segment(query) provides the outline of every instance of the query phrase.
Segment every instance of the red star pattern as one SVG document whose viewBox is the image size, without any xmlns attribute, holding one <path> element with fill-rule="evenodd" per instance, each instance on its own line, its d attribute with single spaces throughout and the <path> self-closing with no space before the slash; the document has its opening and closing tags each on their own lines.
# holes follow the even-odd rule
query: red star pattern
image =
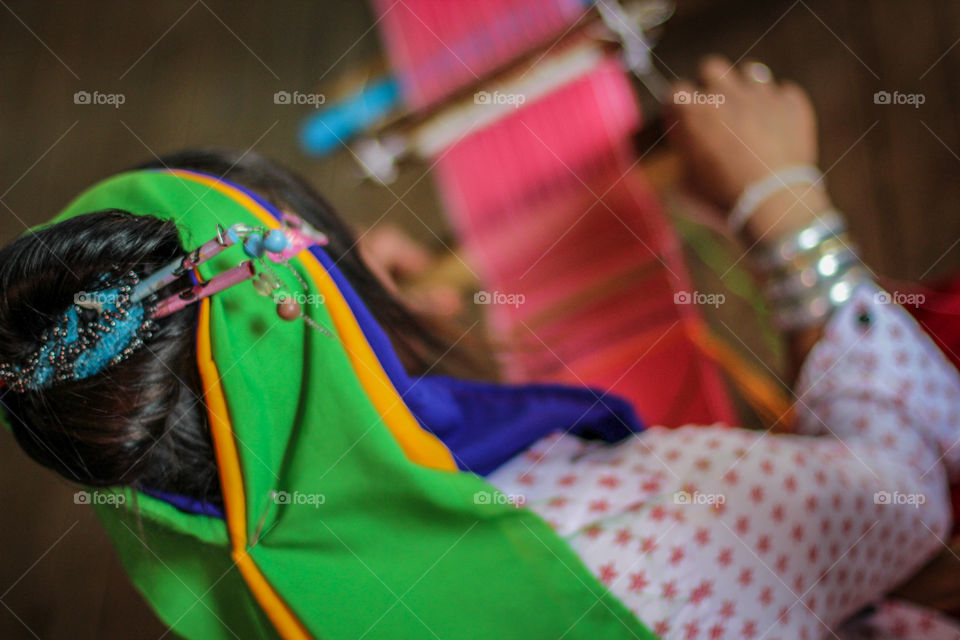
<svg viewBox="0 0 960 640">
<path fill-rule="evenodd" d="M 637 592 L 641 592 L 651 583 L 647 580 L 645 571 L 640 571 L 630 575 L 630 581 L 629 590 Z"/>
<path fill-rule="evenodd" d="M 671 581 L 662 583 L 662 589 L 661 598 L 668 600 L 673 600 L 677 596 L 678 592 L 676 586 L 675 581 L 671 580 Z"/>
<path fill-rule="evenodd" d="M 945 487 L 948 474 L 960 478 L 960 447 L 952 446 L 960 435 L 960 378 L 913 320 L 893 304 L 875 304 L 869 291 L 835 313 L 823 337 L 810 354 L 797 383 L 797 435 L 774 435 L 721 427 L 652 428 L 616 446 L 587 442 L 568 435 L 549 436 L 490 476 L 490 481 L 505 493 L 525 495 L 528 507 L 542 514 L 603 583 L 658 636 L 665 638 L 799 640 L 830 637 L 846 625 L 861 624 L 909 640 L 958 640 L 960 627 L 941 615 L 889 599 L 879 603 L 873 614 L 845 623 L 844 616 L 875 603 L 875 594 L 892 588 L 923 563 L 949 533 L 950 513 Z M 877 500 L 878 493 L 925 496 L 922 504 L 899 505 Z M 872 319 L 867 330 L 856 318 L 865 308 Z M 682 490 L 693 499 L 686 502 L 676 497 Z"/>
<path fill-rule="evenodd" d="M 633 536 L 629 529 L 624 528 L 617 531 L 615 543 L 621 546 L 627 545 L 633 538 Z"/>
<path fill-rule="evenodd" d="M 609 563 L 600 567 L 599 580 L 606 585 L 609 586 L 619 574 L 615 569 L 613 563 Z"/>
</svg>

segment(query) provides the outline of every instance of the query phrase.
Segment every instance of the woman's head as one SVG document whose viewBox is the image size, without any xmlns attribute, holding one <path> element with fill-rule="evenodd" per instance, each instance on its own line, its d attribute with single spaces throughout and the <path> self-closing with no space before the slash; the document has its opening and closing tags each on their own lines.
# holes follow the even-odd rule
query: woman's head
<svg viewBox="0 0 960 640">
<path fill-rule="evenodd" d="M 189 487 L 216 494 L 217 476 L 209 464 L 211 450 L 201 411 L 190 339 L 196 311 L 188 310 L 159 321 L 146 346 L 127 359 L 90 378 L 60 382 L 39 390 L 8 391 L 4 396 L 15 438 L 31 457 L 69 479 L 94 486 L 133 485 L 164 487 L 178 492 Z M 24 236 L 0 251 L 0 362 L 23 363 L 40 348 L 44 332 L 55 324 L 80 291 L 96 290 L 104 275 L 134 272 L 142 276 L 167 263 L 183 251 L 177 229 L 172 223 L 119 211 L 106 211 L 73 218 Z"/>
<path fill-rule="evenodd" d="M 156 327 L 135 355 L 87 379 L 61 382 L 41 390 L 5 391 L 3 398 L 16 439 L 31 457 L 69 479 L 93 486 L 130 486 L 181 494 L 209 501 L 219 501 L 218 478 L 196 364 L 195 339 L 196 309 L 189 308 L 156 321 Z M 95 290 L 105 274 L 135 273 L 143 278 L 185 252 L 176 225 L 171 222 L 114 210 L 79 216 L 26 235 L 0 251 L 0 362 L 23 363 L 40 347 L 43 333 L 55 324 L 80 291 Z M 257 192 L 278 207 L 297 213 L 328 236 L 330 243 L 325 249 L 389 335 L 408 368 L 423 370 L 448 344 L 397 301 L 363 263 L 348 227 L 303 180 L 261 157 L 223 152 L 183 152 L 137 168 L 179 168 L 220 176 Z"/>
</svg>

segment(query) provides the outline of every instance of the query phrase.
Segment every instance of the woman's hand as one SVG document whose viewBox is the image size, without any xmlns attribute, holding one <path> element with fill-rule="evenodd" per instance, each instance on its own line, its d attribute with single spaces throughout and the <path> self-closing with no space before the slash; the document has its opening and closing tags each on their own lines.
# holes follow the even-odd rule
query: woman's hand
<svg viewBox="0 0 960 640">
<path fill-rule="evenodd" d="M 694 185 L 701 195 L 720 208 L 728 211 L 747 186 L 777 170 L 791 165 L 816 164 L 817 148 L 815 114 L 806 93 L 794 83 L 776 83 L 764 65 L 748 62 L 742 69 L 733 68 L 725 58 L 713 56 L 703 60 L 700 71 L 701 87 L 679 82 L 675 87 L 672 115 L 676 123 L 671 134 L 684 159 Z M 831 205 L 822 184 L 818 186 L 801 185 L 782 189 L 761 203 L 746 224 L 747 234 L 758 240 L 769 240 L 806 226 L 818 214 Z"/>
</svg>

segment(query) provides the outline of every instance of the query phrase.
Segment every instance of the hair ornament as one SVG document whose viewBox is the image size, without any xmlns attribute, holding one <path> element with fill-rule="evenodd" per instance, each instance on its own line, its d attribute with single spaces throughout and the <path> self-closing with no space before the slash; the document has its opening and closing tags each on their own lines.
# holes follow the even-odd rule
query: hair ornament
<svg viewBox="0 0 960 640">
<path fill-rule="evenodd" d="M 41 390 L 59 383 L 89 378 L 126 359 L 138 350 L 156 329 L 155 321 L 248 280 L 259 294 L 273 299 L 280 319 L 291 321 L 302 318 L 307 325 L 329 336 L 330 332 L 303 313 L 302 304 L 309 286 L 288 263 L 294 256 L 313 245 L 327 245 L 327 237 L 296 215 L 284 213 L 281 228 L 275 229 L 239 224 L 225 228 L 218 224 L 216 235 L 196 249 L 172 261 L 142 280 L 133 272 L 118 277 L 107 274 L 101 278 L 102 290 L 75 293 L 73 303 L 40 338 L 40 347 L 22 364 L 0 363 L 0 382 L 18 393 Z M 247 258 L 237 265 L 205 281 L 199 281 L 194 269 L 234 245 L 240 245 Z M 287 288 L 274 266 L 286 267 L 304 291 L 297 296 Z M 161 297 L 159 292 L 187 276 L 193 279 L 188 286 L 169 296 Z"/>
</svg>

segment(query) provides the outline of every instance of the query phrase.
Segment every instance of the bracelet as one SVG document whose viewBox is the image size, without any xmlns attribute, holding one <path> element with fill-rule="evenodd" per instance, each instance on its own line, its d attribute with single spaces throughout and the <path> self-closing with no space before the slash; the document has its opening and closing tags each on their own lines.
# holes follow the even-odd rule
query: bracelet
<svg viewBox="0 0 960 640">
<path fill-rule="evenodd" d="M 745 188 L 732 208 L 727 220 L 728 230 L 732 236 L 737 236 L 749 218 L 763 201 L 782 189 L 797 185 L 807 184 L 814 185 L 822 181 L 823 175 L 819 169 L 811 165 L 791 165 L 772 172 L 767 176 L 752 183 Z"/>
<path fill-rule="evenodd" d="M 783 277 L 770 279 L 765 288 L 766 295 L 772 302 L 808 296 L 819 287 L 846 272 L 851 268 L 860 264 L 859 258 L 855 252 L 846 247 L 835 250 L 830 250 L 816 256 L 810 265 L 787 274 Z"/>
<path fill-rule="evenodd" d="M 825 276 L 831 275 L 830 263 L 831 258 L 845 252 L 853 253 L 851 246 L 852 241 L 847 233 L 843 233 L 825 238 L 824 240 L 809 250 L 795 254 L 788 260 L 770 264 L 763 270 L 771 276 L 781 273 L 790 273 L 801 272 L 815 266 Z"/>
<path fill-rule="evenodd" d="M 799 254 L 810 251 L 831 237 L 844 237 L 846 232 L 846 225 L 844 219 L 836 209 L 829 209 L 817 215 L 815 220 L 801 230 L 782 239 L 771 249 L 760 255 L 756 260 L 757 266 L 766 271 L 791 262 Z"/>
<path fill-rule="evenodd" d="M 775 323 L 784 330 L 798 330 L 818 325 L 837 307 L 847 301 L 857 284 L 870 278 L 848 236 L 843 218 L 836 210 L 828 210 L 806 227 L 778 241 L 774 247 L 762 255 L 757 264 L 766 281 L 765 290 L 773 312 Z"/>
<path fill-rule="evenodd" d="M 869 280 L 869 275 L 863 267 L 855 265 L 838 278 L 832 280 L 827 287 L 817 290 L 816 294 L 786 301 L 775 306 L 774 321 L 781 329 L 794 331 L 809 328 L 822 323 L 832 311 L 848 300 L 857 286 L 863 282 Z"/>
</svg>

